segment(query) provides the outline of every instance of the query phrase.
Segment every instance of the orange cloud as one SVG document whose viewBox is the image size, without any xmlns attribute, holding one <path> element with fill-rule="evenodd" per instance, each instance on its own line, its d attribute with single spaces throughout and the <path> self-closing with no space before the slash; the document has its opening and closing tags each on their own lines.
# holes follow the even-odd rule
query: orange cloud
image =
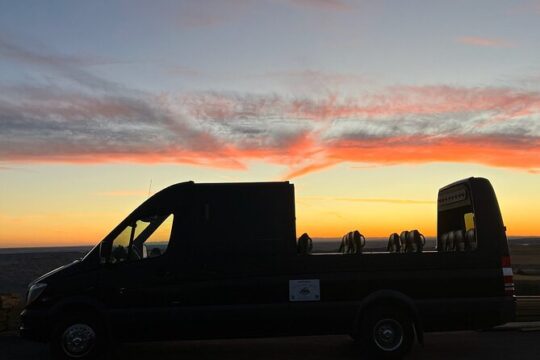
<svg viewBox="0 0 540 360">
<path fill-rule="evenodd" d="M 320 98 L 293 98 L 276 95 L 259 95 L 228 93 L 201 93 L 176 96 L 171 95 L 149 98 L 139 95 L 91 95 L 31 88 L 10 90 L 0 93 L 0 160 L 7 163 L 50 162 L 95 163 L 127 162 L 144 163 L 179 163 L 244 170 L 247 160 L 266 161 L 287 166 L 286 178 L 293 178 L 343 162 L 358 162 L 384 165 L 406 163 L 445 162 L 470 162 L 535 171 L 540 167 L 540 93 L 519 91 L 509 88 L 473 88 L 442 86 L 402 86 L 389 88 L 360 98 L 342 98 L 334 95 Z"/>
<path fill-rule="evenodd" d="M 493 166 L 528 170 L 533 173 L 540 167 L 540 139 L 530 139 L 528 143 L 517 144 L 507 139 L 494 139 L 487 137 L 482 137 L 430 139 L 397 137 L 372 140 L 350 140 L 336 141 L 328 145 L 323 159 L 301 165 L 286 174 L 285 178 L 294 178 L 342 162 L 359 162 L 391 165 L 400 164 L 413 164 L 433 162 L 453 162 L 478 163 Z"/>
<path fill-rule="evenodd" d="M 496 166 L 516 168 L 537 168 L 540 164 L 540 141 L 532 139 L 530 143 L 524 144 L 514 144 L 504 139 L 492 139 L 488 137 L 476 137 L 472 138 L 453 138 L 437 139 L 433 141 L 426 139 L 403 138 L 390 141 L 386 139 L 382 142 L 376 141 L 367 146 L 353 142 L 345 142 L 335 145 L 328 155 L 332 158 L 344 161 L 361 161 L 391 164 L 402 163 L 419 163 L 439 161 L 448 162 L 473 162 Z"/>
</svg>

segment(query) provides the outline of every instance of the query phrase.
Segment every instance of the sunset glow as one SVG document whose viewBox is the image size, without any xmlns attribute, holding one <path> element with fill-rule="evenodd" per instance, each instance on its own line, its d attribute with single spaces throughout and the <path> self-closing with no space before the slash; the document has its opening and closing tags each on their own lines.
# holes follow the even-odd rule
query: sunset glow
<svg viewBox="0 0 540 360">
<path fill-rule="evenodd" d="M 302 1 L 274 0 L 255 2 L 232 1 L 94 4 L 90 3 L 35 3 L 30 11 L 24 4 L 3 5 L 0 18 L 0 247 L 96 244 L 135 207 L 159 189 L 181 181 L 214 182 L 291 180 L 296 186 L 297 233 L 309 232 L 312 237 L 339 237 L 356 227 L 369 238 L 416 227 L 429 236 L 436 236 L 436 197 L 438 188 L 463 177 L 482 176 L 491 180 L 497 193 L 509 235 L 540 235 L 540 53 L 540 13 L 522 10 L 533 5 L 496 1 L 468 3 L 369 3 L 350 1 Z"/>
</svg>

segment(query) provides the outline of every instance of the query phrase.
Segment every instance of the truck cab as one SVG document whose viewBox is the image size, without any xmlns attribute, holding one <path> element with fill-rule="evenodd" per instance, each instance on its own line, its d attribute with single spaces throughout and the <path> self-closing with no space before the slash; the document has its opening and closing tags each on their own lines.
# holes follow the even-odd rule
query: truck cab
<svg viewBox="0 0 540 360">
<path fill-rule="evenodd" d="M 480 178 L 469 178 L 441 188 L 438 195 L 438 234 L 433 251 L 312 254 L 298 249 L 295 221 L 294 186 L 288 182 L 199 184 L 188 182 L 173 185 L 152 196 L 129 215 L 83 258 L 40 277 L 29 285 L 26 307 L 21 315 L 21 336 L 50 342 L 54 356 L 67 359 L 97 357 L 113 341 L 130 341 L 254 337 L 329 334 L 349 334 L 363 344 L 365 349 L 383 357 L 400 357 L 409 351 L 415 338 L 422 343 L 423 331 L 477 329 L 512 321 L 515 305 L 512 277 L 505 230 L 495 194 L 488 180 Z"/>
</svg>

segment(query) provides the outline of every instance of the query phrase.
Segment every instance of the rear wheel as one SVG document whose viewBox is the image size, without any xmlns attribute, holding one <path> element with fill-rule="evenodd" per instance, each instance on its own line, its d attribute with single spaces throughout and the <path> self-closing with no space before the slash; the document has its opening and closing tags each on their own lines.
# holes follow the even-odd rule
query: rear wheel
<svg viewBox="0 0 540 360">
<path fill-rule="evenodd" d="M 105 331 L 99 321 L 88 315 L 84 314 L 71 314 L 64 317 L 56 328 L 52 335 L 50 346 L 51 352 L 54 359 L 77 359 L 82 360 L 95 359 L 104 354 L 106 343 Z"/>
<path fill-rule="evenodd" d="M 411 351 L 414 340 L 414 334 L 413 323 L 408 314 L 404 312 L 390 308 L 375 308 L 371 310 L 368 309 L 361 324 L 360 341 L 367 351 L 378 358 L 395 359 L 399 359 Z"/>
</svg>

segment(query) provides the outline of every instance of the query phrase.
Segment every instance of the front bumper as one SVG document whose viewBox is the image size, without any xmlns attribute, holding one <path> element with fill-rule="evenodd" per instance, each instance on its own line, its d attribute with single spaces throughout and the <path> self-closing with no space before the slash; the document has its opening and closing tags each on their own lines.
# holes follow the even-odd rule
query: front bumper
<svg viewBox="0 0 540 360">
<path fill-rule="evenodd" d="M 47 312 L 43 310 L 34 310 L 24 309 L 20 315 L 20 322 L 19 333 L 21 337 L 32 340 L 39 341 L 48 341 L 50 337 L 50 324 L 51 324 L 49 316 Z"/>
</svg>

